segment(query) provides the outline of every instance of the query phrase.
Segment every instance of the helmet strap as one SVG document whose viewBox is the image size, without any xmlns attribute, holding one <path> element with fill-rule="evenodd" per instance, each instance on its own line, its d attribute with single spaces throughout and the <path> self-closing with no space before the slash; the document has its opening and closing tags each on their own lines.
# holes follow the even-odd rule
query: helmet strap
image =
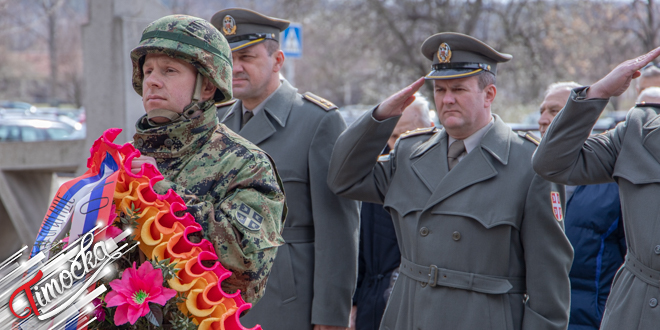
<svg viewBox="0 0 660 330">
<path fill-rule="evenodd" d="M 185 107 L 181 113 L 176 112 L 171 110 L 163 109 L 155 109 L 151 111 L 147 114 L 147 117 L 150 121 L 152 118 L 159 117 L 165 118 L 172 122 L 176 122 L 180 121 L 184 119 L 190 119 L 193 114 L 198 110 L 201 109 L 201 102 L 200 102 L 203 79 L 202 74 L 198 72 L 197 75 L 195 85 L 192 96 L 191 103 Z"/>
</svg>

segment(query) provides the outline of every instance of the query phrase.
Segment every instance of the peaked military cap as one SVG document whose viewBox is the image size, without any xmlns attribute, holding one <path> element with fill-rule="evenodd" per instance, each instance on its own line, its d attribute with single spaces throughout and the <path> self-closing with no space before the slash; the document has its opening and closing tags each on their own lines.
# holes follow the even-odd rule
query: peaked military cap
<svg viewBox="0 0 660 330">
<path fill-rule="evenodd" d="M 231 48 L 232 52 L 260 43 L 266 40 L 274 40 L 279 42 L 280 36 L 280 32 L 284 30 L 289 26 L 290 22 L 286 20 L 266 16 L 255 11 L 242 8 L 230 8 L 219 11 L 213 15 L 211 22 L 226 38 Z"/>
<path fill-rule="evenodd" d="M 472 76 L 484 71 L 490 72 L 496 75 L 496 71 L 497 63 L 508 62 L 512 57 L 512 55 L 498 52 L 488 45 L 477 39 L 467 35 L 453 32 L 437 33 L 426 39 L 421 46 L 421 51 L 424 56 L 433 62 L 432 67 L 432 71 L 424 78 L 435 80 L 451 79 L 462 78 Z"/>
</svg>

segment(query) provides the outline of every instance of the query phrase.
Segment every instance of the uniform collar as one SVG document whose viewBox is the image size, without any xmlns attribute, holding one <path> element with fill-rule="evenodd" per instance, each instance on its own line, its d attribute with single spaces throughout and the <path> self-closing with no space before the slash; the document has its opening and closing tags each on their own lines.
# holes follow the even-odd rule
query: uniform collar
<svg viewBox="0 0 660 330">
<path fill-rule="evenodd" d="M 271 116 L 281 127 L 285 127 L 289 115 L 295 100 L 297 89 L 292 86 L 287 80 L 283 79 L 279 88 L 274 92 L 261 104 L 257 108 L 261 107 L 263 104 L 263 110 Z M 239 116 L 243 108 L 242 101 L 238 100 L 221 120 L 222 123 L 226 123 L 234 116 Z M 230 128 L 235 130 L 235 126 Z M 249 126 L 249 121 L 247 126 Z"/>
<path fill-rule="evenodd" d="M 491 119 L 485 126 L 481 128 L 471 135 L 463 140 L 464 142 L 466 153 L 469 153 L 480 144 L 482 139 L 484 135 L 493 124 L 494 120 L 492 116 Z M 448 147 L 454 142 L 458 140 L 448 135 Z"/>
<path fill-rule="evenodd" d="M 134 136 L 134 144 L 143 155 L 147 155 L 156 158 L 171 158 L 180 157 L 192 152 L 196 152 L 198 148 L 206 142 L 214 131 L 218 123 L 216 112 L 209 108 L 215 106 L 211 103 L 201 116 L 188 120 L 181 121 L 162 126 L 152 126 L 147 123 L 146 114 L 139 119 L 136 125 L 136 133 Z"/>
<path fill-rule="evenodd" d="M 473 148 L 480 145 L 485 150 L 504 165 L 507 165 L 509 156 L 511 134 L 511 129 L 501 119 L 498 115 L 493 114 L 492 126 L 486 125 L 485 129 L 477 144 Z M 428 140 L 413 151 L 410 157 L 411 159 L 422 155 L 439 143 L 453 139 L 447 135 L 446 131 L 444 129 L 436 133 Z"/>
<path fill-rule="evenodd" d="M 248 111 L 250 111 L 255 115 L 259 112 L 264 108 L 266 103 L 274 96 L 281 87 L 283 85 L 282 84 L 281 81 L 277 89 L 272 93 L 263 101 L 254 108 L 255 109 L 250 110 L 246 108 L 242 105 L 242 100 L 241 103 L 242 114 L 244 114 Z"/>
</svg>

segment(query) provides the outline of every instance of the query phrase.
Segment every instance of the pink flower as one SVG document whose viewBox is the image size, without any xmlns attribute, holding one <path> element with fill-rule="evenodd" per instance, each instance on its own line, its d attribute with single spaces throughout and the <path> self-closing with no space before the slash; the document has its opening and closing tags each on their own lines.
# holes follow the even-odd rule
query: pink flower
<svg viewBox="0 0 660 330">
<path fill-rule="evenodd" d="M 116 237 L 124 231 L 114 225 L 110 225 L 106 230 L 106 238 L 114 238 Z"/>
<path fill-rule="evenodd" d="M 145 316 L 150 312 L 149 305 L 150 302 L 164 305 L 170 299 L 176 295 L 176 290 L 165 288 L 162 284 L 163 280 L 162 271 L 159 269 L 154 269 L 150 262 L 144 262 L 137 270 L 135 261 L 132 267 L 124 270 L 121 279 L 117 279 L 110 282 L 112 289 L 105 297 L 107 307 L 113 307 L 117 306 L 114 317 L 114 321 L 115 325 L 119 325 L 129 322 L 134 325 L 138 318 Z"/>
<path fill-rule="evenodd" d="M 92 302 L 93 305 L 96 306 L 94 312 L 94 316 L 101 322 L 103 322 L 105 319 L 105 312 L 103 307 L 101 304 L 101 300 L 97 298 L 94 298 Z"/>
</svg>

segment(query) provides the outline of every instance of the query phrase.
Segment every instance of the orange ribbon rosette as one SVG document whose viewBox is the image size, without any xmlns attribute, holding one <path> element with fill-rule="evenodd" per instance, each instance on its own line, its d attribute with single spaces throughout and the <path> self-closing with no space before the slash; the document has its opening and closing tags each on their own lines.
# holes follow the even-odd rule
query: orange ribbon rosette
<svg viewBox="0 0 660 330">
<path fill-rule="evenodd" d="M 164 178 L 159 171 L 150 164 L 143 165 L 142 170 L 136 174 L 131 173 L 131 164 L 133 159 L 140 156 L 140 152 L 130 144 L 118 145 L 113 142 L 122 129 L 109 129 L 96 141 L 90 150 L 92 155 L 88 160 L 88 169 L 98 168 L 106 155 L 114 158 L 119 167 L 114 198 L 117 213 L 122 212 L 127 213 L 133 209 L 138 211 L 138 224 L 134 239 L 140 243 L 139 247 L 149 260 L 157 259 L 162 260 L 169 258 L 171 263 L 175 264 L 178 278 L 174 277 L 168 281 L 170 288 L 185 294 L 186 300 L 177 306 L 185 316 L 191 313 L 193 321 L 200 330 L 248 330 L 239 323 L 240 314 L 250 308 L 251 304 L 244 301 L 238 292 L 229 295 L 221 289 L 221 282 L 231 276 L 231 272 L 224 268 L 219 262 L 212 243 L 205 239 L 195 244 L 188 239 L 189 234 L 203 230 L 189 213 L 180 217 L 176 215 L 178 211 L 186 210 L 185 202 L 173 190 L 169 190 L 166 195 L 158 195 L 153 188 L 154 184 Z M 209 261 L 216 262 L 212 267 L 207 267 Z M 260 325 L 251 330 L 261 330 Z M 108 154 L 105 150 L 117 151 Z"/>
</svg>

